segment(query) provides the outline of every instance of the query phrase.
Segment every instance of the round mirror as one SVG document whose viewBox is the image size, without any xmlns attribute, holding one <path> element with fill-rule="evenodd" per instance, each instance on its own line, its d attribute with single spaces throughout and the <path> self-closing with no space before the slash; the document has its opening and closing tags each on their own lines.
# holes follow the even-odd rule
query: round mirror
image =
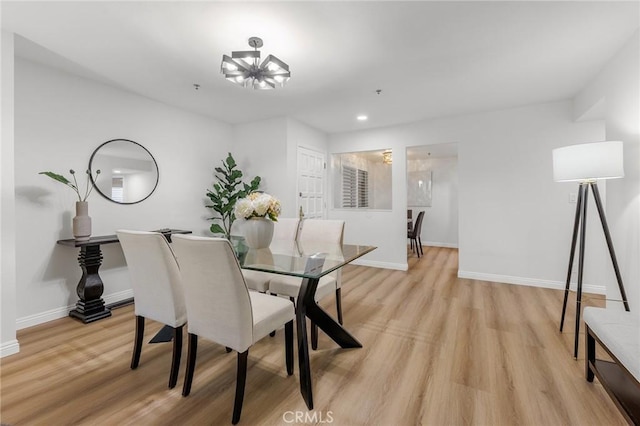
<svg viewBox="0 0 640 426">
<path fill-rule="evenodd" d="M 93 182 L 97 191 L 106 198 L 116 203 L 123 204 L 134 204 L 143 201 L 153 193 L 158 183 L 159 173 L 156 161 L 149 151 L 141 145 L 133 141 L 124 139 L 115 139 L 106 142 L 99 146 L 92 154 L 89 165 Z M 93 181 L 96 170 L 100 170 L 100 175 Z"/>
</svg>

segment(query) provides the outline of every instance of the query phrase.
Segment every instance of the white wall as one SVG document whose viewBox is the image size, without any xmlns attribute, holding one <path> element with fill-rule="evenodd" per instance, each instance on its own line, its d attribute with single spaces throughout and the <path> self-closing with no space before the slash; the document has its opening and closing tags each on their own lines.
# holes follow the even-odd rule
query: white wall
<svg viewBox="0 0 640 426">
<path fill-rule="evenodd" d="M 293 119 L 281 117 L 273 119 L 234 126 L 233 133 L 234 146 L 233 153 L 243 173 L 249 176 L 248 180 L 257 175 L 262 177 L 261 189 L 275 196 L 281 201 L 282 211 L 282 217 L 297 217 L 297 147 L 303 147 L 326 154 L 327 136 L 323 133 Z"/>
<path fill-rule="evenodd" d="M 463 277 L 562 288 L 565 279 L 573 215 L 576 204 L 568 204 L 567 188 L 552 182 L 551 150 L 556 147 L 592 140 L 603 140 L 604 130 L 602 122 L 574 123 L 571 102 L 565 101 L 472 115 L 420 122 L 405 125 L 330 136 L 329 149 L 331 153 L 388 148 L 391 143 L 394 151 L 393 174 L 393 212 L 385 213 L 331 211 L 330 217 L 347 219 L 346 241 L 377 245 L 378 249 L 370 254 L 370 262 L 386 262 L 396 265 L 406 265 L 406 147 L 442 143 L 458 143 L 459 205 L 459 274 Z M 596 248 L 586 255 L 595 271 L 585 283 L 585 290 L 602 291 L 597 272 L 601 267 L 602 252 Z"/>
<path fill-rule="evenodd" d="M 14 41 L 13 34 L 3 31 L 0 35 L 1 47 L 1 74 L 0 97 L 1 101 L 0 126 L 1 130 L 0 157 L 0 181 L 1 185 L 0 212 L 0 316 L 0 357 L 19 352 L 19 346 L 16 336 L 16 268 L 15 245 L 15 202 L 14 179 Z"/>
<path fill-rule="evenodd" d="M 120 228 L 151 230 L 166 227 L 192 230 L 196 234 L 208 234 L 210 211 L 205 208 L 206 190 L 212 183 L 213 166 L 231 149 L 231 126 L 206 117 L 186 112 L 142 97 L 24 60 L 16 57 L 15 90 L 15 182 L 16 204 L 17 312 L 18 328 L 64 316 L 77 299 L 75 289 L 81 273 L 77 263 L 78 250 L 55 244 L 58 239 L 71 238 L 71 219 L 74 214 L 75 192 L 37 172 L 49 170 L 67 175 L 70 167 L 79 171 L 86 170 L 91 153 L 103 142 L 117 138 L 131 139 L 146 147 L 155 156 L 159 169 L 159 182 L 155 193 L 140 204 L 120 205 L 107 200 L 94 191 L 89 200 L 89 212 L 93 222 L 93 235 L 110 235 Z M 105 285 L 104 298 L 107 303 L 131 296 L 129 280 L 121 248 L 116 244 L 103 246 L 104 260 L 100 272 Z"/>
<path fill-rule="evenodd" d="M 286 166 L 287 152 L 287 126 L 285 118 L 280 117 L 272 119 L 233 126 L 233 137 L 234 145 L 231 151 L 235 158 L 239 168 L 244 174 L 244 179 L 248 184 L 256 175 L 262 178 L 260 189 L 276 197 L 281 201 L 283 217 L 294 217 L 295 207 L 292 203 L 295 188 L 291 190 L 291 184 L 288 180 L 288 171 Z M 238 222 L 234 228 L 234 233 L 241 233 Z"/>
<path fill-rule="evenodd" d="M 568 203 L 568 193 L 577 191 L 577 185 L 554 183 L 552 176 L 552 149 L 586 141 L 603 140 L 603 122 L 574 123 L 572 119 L 571 102 L 562 102 L 484 114 L 471 122 L 466 130 L 470 133 L 459 146 L 460 224 L 460 275 L 475 278 L 529 284 L 538 284 L 561 287 L 565 279 L 575 208 L 575 204 Z M 591 221 L 587 238 L 595 244 L 588 246 L 585 290 L 603 292 L 601 270 L 602 247 L 595 243 L 598 235 Z"/>
<path fill-rule="evenodd" d="M 604 68 L 598 76 L 591 81 L 575 99 L 574 104 L 577 117 L 595 105 L 602 105 L 606 127 L 606 140 L 620 140 L 624 142 L 624 156 L 625 178 L 607 181 L 607 190 L 606 213 L 620 269 L 631 310 L 638 312 L 640 305 L 640 111 L 640 32 L 636 32 L 625 45 Z M 620 294 L 610 261 L 606 254 L 605 266 L 606 276 L 607 300 L 620 300 Z M 622 309 L 622 303 L 608 301 L 607 305 Z"/>
<path fill-rule="evenodd" d="M 413 212 L 414 224 L 420 210 L 425 212 L 421 235 L 423 245 L 443 247 L 458 247 L 458 157 L 447 157 L 443 158 L 432 158 L 421 160 L 408 160 L 407 171 L 432 170 L 432 206 L 408 206 Z"/>
</svg>

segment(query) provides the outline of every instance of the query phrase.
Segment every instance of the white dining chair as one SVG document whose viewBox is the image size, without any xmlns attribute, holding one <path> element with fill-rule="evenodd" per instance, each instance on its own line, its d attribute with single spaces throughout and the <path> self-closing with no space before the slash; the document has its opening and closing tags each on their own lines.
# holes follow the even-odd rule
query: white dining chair
<svg viewBox="0 0 640 426">
<path fill-rule="evenodd" d="M 345 221 L 341 220 L 306 219 L 302 221 L 298 236 L 298 241 L 304 254 L 314 254 L 308 250 L 316 243 L 330 243 L 339 246 L 343 241 Z M 316 291 L 316 299 L 317 301 L 335 292 L 336 300 L 336 307 L 339 324 L 343 324 L 343 320 L 341 294 L 341 270 L 339 269 L 331 273 L 322 277 L 319 281 Z M 269 293 L 276 295 L 283 295 L 288 296 L 293 302 L 298 296 L 303 279 L 290 276 L 271 274 L 273 275 L 269 284 Z M 317 348 L 317 327 L 314 323 L 312 327 L 311 338 L 313 350 Z"/>
<path fill-rule="evenodd" d="M 169 388 L 175 387 L 179 370 L 182 348 L 183 327 L 187 320 L 187 316 L 180 272 L 176 259 L 168 242 L 162 234 L 154 232 L 123 230 L 118 230 L 117 235 L 123 250 L 130 276 L 134 299 L 134 308 L 136 319 L 136 325 L 133 354 L 131 364 L 131 369 L 135 369 L 139 366 L 145 325 L 145 319 L 156 321 L 173 328 L 173 352 L 169 383 Z"/>
<path fill-rule="evenodd" d="M 293 304 L 288 300 L 257 292 L 248 289 L 233 249 L 229 241 L 225 239 L 201 237 L 186 235 L 174 235 L 173 243 L 183 281 L 188 320 L 188 358 L 183 391 L 185 397 L 190 394 L 196 362 L 198 336 L 202 337 L 230 348 L 238 352 L 236 390 L 232 421 L 234 425 L 240 420 L 245 388 L 249 348 L 272 331 L 285 325 L 285 350 L 286 366 L 288 375 L 293 375 L 293 321 L 295 313 Z"/>
<path fill-rule="evenodd" d="M 274 232 L 272 240 L 276 242 L 285 241 L 295 241 L 298 232 L 299 220 L 298 218 L 279 218 L 278 221 L 274 222 Z M 270 282 L 274 275 L 266 272 L 243 269 L 242 272 L 245 278 L 248 288 L 254 290 L 264 293 L 268 291 Z"/>
</svg>

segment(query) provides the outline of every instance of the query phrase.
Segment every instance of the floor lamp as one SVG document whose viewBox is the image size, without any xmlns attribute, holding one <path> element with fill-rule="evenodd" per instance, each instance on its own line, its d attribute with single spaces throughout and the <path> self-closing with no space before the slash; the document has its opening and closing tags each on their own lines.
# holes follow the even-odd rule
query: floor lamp
<svg viewBox="0 0 640 426">
<path fill-rule="evenodd" d="M 578 265 L 576 315 L 574 351 L 574 359 L 578 354 L 578 341 L 580 325 L 581 304 L 585 246 L 586 240 L 586 225 L 589 188 L 591 188 L 602 226 L 625 310 L 629 312 L 629 307 L 604 211 L 597 184 L 597 179 L 607 179 L 620 178 L 624 177 L 623 160 L 623 143 L 619 141 L 609 141 L 568 146 L 553 150 L 553 160 L 554 180 L 558 182 L 579 181 L 579 188 L 566 284 L 560 326 L 562 333 L 565 316 L 577 238 L 579 232 L 580 238 Z"/>
</svg>

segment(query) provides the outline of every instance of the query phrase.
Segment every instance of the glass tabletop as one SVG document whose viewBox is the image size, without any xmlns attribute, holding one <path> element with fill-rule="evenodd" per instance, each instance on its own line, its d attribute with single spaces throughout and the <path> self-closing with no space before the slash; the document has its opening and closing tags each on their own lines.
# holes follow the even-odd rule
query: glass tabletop
<svg viewBox="0 0 640 426">
<path fill-rule="evenodd" d="M 247 269 L 305 278 L 319 278 L 374 250 L 376 246 L 370 246 L 346 244 L 336 244 L 314 241 L 284 241 L 274 240 L 268 248 L 260 249 L 251 249 L 244 243 L 244 238 L 232 236 L 231 241 L 242 268 Z"/>
</svg>

